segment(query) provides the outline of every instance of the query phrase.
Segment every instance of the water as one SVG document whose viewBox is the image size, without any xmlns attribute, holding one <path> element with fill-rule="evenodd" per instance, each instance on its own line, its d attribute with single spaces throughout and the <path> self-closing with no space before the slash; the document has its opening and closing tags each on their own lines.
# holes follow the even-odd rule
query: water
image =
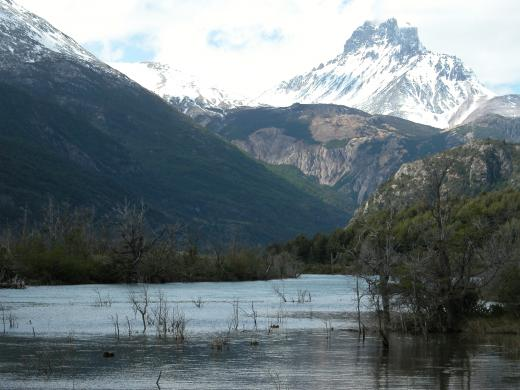
<svg viewBox="0 0 520 390">
<path fill-rule="evenodd" d="M 364 342 L 353 332 L 347 330 L 355 327 L 354 317 L 355 305 L 354 279 L 349 277 L 307 275 L 297 280 L 262 282 L 170 284 L 149 287 L 149 296 L 156 300 L 160 289 L 175 310 L 185 312 L 189 337 L 185 343 L 177 343 L 171 338 L 164 340 L 153 336 L 153 327 L 148 328 L 149 336 L 134 333 L 140 329 L 140 320 L 134 316 L 129 303 L 130 290 L 141 291 L 137 286 L 82 286 L 32 287 L 25 290 L 0 290 L 0 301 L 15 318 L 15 327 L 6 329 L 7 335 L 0 337 L 0 389 L 153 389 L 160 372 L 161 389 L 391 389 L 395 388 L 410 389 L 520 389 L 520 340 L 513 336 L 479 339 L 463 337 L 433 337 L 428 340 L 416 337 L 392 337 L 390 351 L 386 354 L 376 336 L 369 335 Z M 216 336 L 227 334 L 235 299 L 239 300 L 239 331 L 233 332 L 228 344 L 221 350 L 212 349 L 211 345 Z M 120 339 L 116 341 L 112 319 L 117 313 L 118 319 L 129 319 L 133 332 L 130 338 L 122 322 Z M 309 290 L 312 302 L 297 303 L 298 290 Z M 256 331 L 251 315 L 251 300 L 258 314 Z M 330 320 L 335 331 L 326 332 L 324 320 Z M 98 306 L 98 296 L 110 302 L 110 306 Z M 114 351 L 114 358 L 103 358 L 103 351 Z M 279 323 L 281 327 L 268 332 L 269 325 Z M 286 304 L 274 290 L 273 286 L 286 297 Z M 199 297 L 203 303 L 200 309 L 194 303 Z"/>
<path fill-rule="evenodd" d="M 278 322 L 278 317 L 283 316 L 284 329 L 307 329 L 323 327 L 323 319 L 345 322 L 345 311 L 355 311 L 354 279 L 348 277 L 335 276 L 305 275 L 297 279 L 279 280 L 274 281 L 206 283 L 175 283 L 149 286 L 148 293 L 153 306 L 157 304 L 158 294 L 162 293 L 169 303 L 169 308 L 183 313 L 188 321 L 188 332 L 196 334 L 227 330 L 229 322 L 233 314 L 233 302 L 239 301 L 239 329 L 253 329 L 252 308 L 258 313 L 257 328 L 267 329 L 268 324 Z M 39 336 L 58 336 L 73 333 L 77 336 L 90 335 L 108 335 L 114 332 L 112 320 L 117 314 L 123 329 L 127 316 L 134 330 L 142 329 L 140 317 L 136 318 L 129 302 L 129 296 L 133 291 L 138 296 L 143 293 L 142 286 L 122 285 L 82 285 L 78 286 L 55 286 L 29 287 L 24 290 L 0 290 L 0 302 L 17 317 L 17 327 L 9 330 L 9 334 L 30 335 L 34 332 Z M 309 291 L 311 301 L 304 304 L 297 304 L 298 291 Z M 285 296 L 286 303 L 281 304 L 280 294 L 275 293 L 275 289 Z M 104 301 L 108 301 L 109 305 L 98 305 L 99 297 Z M 201 308 L 197 308 L 193 301 L 203 301 Z"/>
</svg>

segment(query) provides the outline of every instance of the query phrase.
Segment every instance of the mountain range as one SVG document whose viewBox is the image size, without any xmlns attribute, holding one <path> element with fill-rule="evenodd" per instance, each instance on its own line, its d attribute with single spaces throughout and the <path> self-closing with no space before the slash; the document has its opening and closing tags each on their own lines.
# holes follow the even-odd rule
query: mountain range
<svg viewBox="0 0 520 390">
<path fill-rule="evenodd" d="M 208 124 L 208 128 L 225 138 L 256 159 L 279 166 L 292 166 L 322 185 L 328 186 L 342 195 L 351 213 L 404 164 L 478 139 L 492 139 L 510 142 L 520 142 L 520 118 L 509 118 L 494 114 L 482 115 L 475 121 L 446 130 L 420 124 L 396 117 L 381 115 L 372 115 L 356 109 L 330 104 L 297 104 L 283 108 L 264 107 L 232 110 L 223 118 L 216 118 Z"/>
<path fill-rule="evenodd" d="M 19 219 L 21 206 L 28 205 L 35 211 L 51 196 L 74 205 L 90 205 L 106 211 L 126 198 L 145 201 L 156 223 L 178 222 L 199 227 L 202 235 L 223 240 L 238 232 L 246 242 L 261 243 L 285 239 L 300 233 L 312 234 L 342 226 L 371 195 L 406 164 L 478 139 L 491 138 L 519 143 L 518 95 L 493 96 L 456 57 L 432 53 L 421 44 L 415 27 L 399 27 L 394 18 L 380 24 L 366 23 L 353 33 L 339 56 L 265 93 L 258 99 L 235 98 L 180 71 L 173 66 L 153 62 L 105 64 L 55 27 L 9 0 L 0 0 L 0 141 L 0 218 Z"/>
<path fill-rule="evenodd" d="M 482 112 L 510 116 L 516 115 L 518 95 L 497 96 L 480 82 L 474 72 L 465 66 L 461 59 L 452 55 L 436 53 L 429 50 L 421 43 L 417 28 L 407 25 L 401 28 L 395 18 L 379 23 L 367 22 L 355 30 L 344 46 L 342 52 L 332 59 L 323 62 L 307 72 L 282 82 L 258 96 L 240 97 L 234 98 L 220 89 L 209 87 L 195 78 L 177 70 L 170 65 L 155 63 L 138 63 L 134 64 L 116 63 L 112 65 L 147 88 L 168 100 L 176 107 L 205 126 L 215 114 L 222 115 L 230 109 L 244 106 L 259 107 L 263 106 L 288 107 L 295 103 L 308 104 L 335 104 L 356 108 L 374 115 L 390 115 L 439 128 L 451 128 L 471 121 Z"/>
<path fill-rule="evenodd" d="M 371 114 L 396 116 L 416 122 L 440 128 L 450 128 L 470 121 L 483 110 L 511 117 L 517 95 L 497 96 L 480 82 L 474 72 L 470 69 L 456 56 L 431 52 L 421 43 L 417 28 L 409 26 L 400 27 L 394 18 L 378 24 L 369 21 L 357 28 L 346 42 L 341 53 L 329 60 L 321 63 L 308 72 L 282 82 L 258 96 L 238 97 L 234 98 L 221 89 L 205 85 L 194 77 L 177 70 L 171 65 L 156 63 L 116 63 L 112 65 L 147 88 L 163 97 L 175 106 L 206 126 L 208 118 L 242 106 L 262 106 L 285 107 L 295 103 L 310 104 L 336 104 L 357 108 Z"/>
</svg>

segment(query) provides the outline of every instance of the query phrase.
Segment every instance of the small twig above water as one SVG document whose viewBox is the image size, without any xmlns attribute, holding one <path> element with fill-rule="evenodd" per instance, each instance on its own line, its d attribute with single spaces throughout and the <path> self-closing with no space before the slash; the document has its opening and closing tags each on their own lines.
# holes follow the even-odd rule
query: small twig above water
<svg viewBox="0 0 520 390">
<path fill-rule="evenodd" d="M 160 388 L 161 390 L 160 385 L 159 383 L 162 375 L 162 371 L 161 370 L 156 381 L 156 384 L 159 390 Z"/>
</svg>

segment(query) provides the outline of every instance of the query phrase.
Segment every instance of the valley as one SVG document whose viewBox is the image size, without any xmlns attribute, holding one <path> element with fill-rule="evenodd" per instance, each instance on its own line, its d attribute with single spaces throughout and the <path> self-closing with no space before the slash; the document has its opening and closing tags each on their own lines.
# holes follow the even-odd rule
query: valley
<svg viewBox="0 0 520 390">
<path fill-rule="evenodd" d="M 515 80 L 486 73 L 481 80 L 469 64 L 487 68 L 464 50 L 459 58 L 445 39 L 446 52 L 432 33 L 432 25 L 417 17 L 419 28 L 400 21 L 387 11 L 370 12 L 358 0 L 331 2 L 282 2 L 260 10 L 256 3 L 200 2 L 109 2 L 97 14 L 101 3 L 62 2 L 0 0 L 0 389 L 136 388 L 250 389 L 393 388 L 519 388 L 520 304 L 520 97 Z M 487 24 L 480 34 L 452 37 L 467 42 L 496 33 Z M 440 15 L 432 11 L 426 16 L 448 30 Z M 478 47 L 491 64 L 491 48 Z M 425 39 L 431 51 L 418 36 L 424 25 Z M 270 86 L 263 81 L 283 76 Z M 29 10 L 41 9 L 46 19 Z M 287 53 L 299 54 L 291 63 Z M 366 13 L 378 21 L 361 19 Z"/>
</svg>

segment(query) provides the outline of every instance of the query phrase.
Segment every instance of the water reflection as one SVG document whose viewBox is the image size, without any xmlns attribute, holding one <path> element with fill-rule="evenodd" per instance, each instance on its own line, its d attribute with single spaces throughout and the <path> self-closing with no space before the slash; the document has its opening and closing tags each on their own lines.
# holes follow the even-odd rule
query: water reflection
<svg viewBox="0 0 520 390">
<path fill-rule="evenodd" d="M 376 337 L 368 337 L 364 342 L 351 332 L 333 331 L 329 338 L 324 331 L 310 331 L 294 331 L 254 334 L 250 332 L 237 332 L 231 339 L 229 346 L 219 351 L 210 348 L 211 339 L 209 335 L 197 335 L 181 346 L 169 340 L 165 342 L 152 337 L 138 337 L 118 342 L 110 337 L 77 339 L 23 338 L 12 336 L 0 337 L 0 388 L 13 389 L 67 389 L 76 388 L 109 389 L 152 389 L 161 371 L 160 389 L 256 389 L 260 388 L 321 389 L 520 389 L 520 362 L 517 355 L 506 353 L 510 349 L 518 351 L 518 339 L 513 336 L 489 339 L 482 342 L 455 337 L 433 337 L 428 340 L 414 337 L 392 337 L 390 351 L 385 351 Z M 103 358 L 103 351 L 114 351 L 114 358 Z M 251 346 L 252 336 L 259 341 L 257 346 Z"/>
</svg>

